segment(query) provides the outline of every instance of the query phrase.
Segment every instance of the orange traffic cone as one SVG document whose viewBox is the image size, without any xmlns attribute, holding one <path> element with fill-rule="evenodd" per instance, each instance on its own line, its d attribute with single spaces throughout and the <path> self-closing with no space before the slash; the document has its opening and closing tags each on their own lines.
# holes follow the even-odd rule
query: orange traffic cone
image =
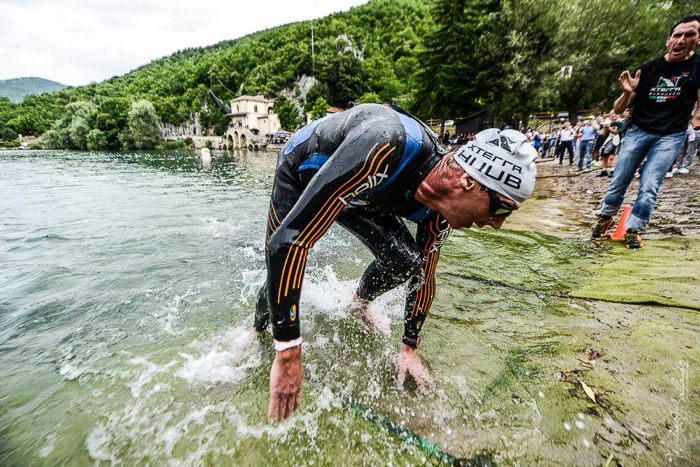
<svg viewBox="0 0 700 467">
<path fill-rule="evenodd" d="M 614 232 L 610 236 L 610 240 L 623 240 L 627 229 L 626 227 L 626 223 L 631 213 L 632 209 L 630 205 L 624 207 L 622 215 L 621 215 Z"/>
</svg>

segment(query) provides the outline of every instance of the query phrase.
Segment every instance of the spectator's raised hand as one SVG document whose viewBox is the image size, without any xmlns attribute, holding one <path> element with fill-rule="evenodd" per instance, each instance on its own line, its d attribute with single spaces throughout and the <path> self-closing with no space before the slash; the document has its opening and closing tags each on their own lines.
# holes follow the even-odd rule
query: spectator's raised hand
<svg viewBox="0 0 700 467">
<path fill-rule="evenodd" d="M 624 93 L 631 94 L 635 92 L 640 80 L 641 74 L 641 70 L 637 70 L 633 78 L 627 69 L 620 75 L 619 80 L 620 86 Z"/>
</svg>

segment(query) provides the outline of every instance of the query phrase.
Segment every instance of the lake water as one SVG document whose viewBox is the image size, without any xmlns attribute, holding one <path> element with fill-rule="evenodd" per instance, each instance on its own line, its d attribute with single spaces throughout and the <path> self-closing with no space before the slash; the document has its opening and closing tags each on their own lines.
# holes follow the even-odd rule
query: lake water
<svg viewBox="0 0 700 467">
<path fill-rule="evenodd" d="M 457 231 L 445 247 L 438 271 L 438 295 L 424 330 L 421 354 L 436 379 L 436 389 L 427 395 L 397 388 L 394 363 L 402 330 L 403 292 L 398 289 L 379 299 L 372 309 L 392 326 L 392 336 L 372 336 L 344 312 L 357 280 L 371 256 L 353 237 L 335 226 L 315 247 L 309 259 L 301 306 L 306 380 L 303 408 L 287 422 L 275 425 L 266 420 L 269 369 L 273 356 L 270 337 L 252 338 L 250 331 L 256 295 L 265 275 L 263 241 L 276 154 L 264 152 L 216 154 L 209 162 L 190 152 L 114 153 L 7 151 L 0 156 L 0 465 L 112 464 L 143 465 L 433 464 L 470 461 L 475 464 L 561 462 L 598 466 L 609 455 L 649 462 L 685 458 L 698 451 L 698 429 L 689 423 L 700 411 L 697 392 L 656 385 L 656 395 L 627 387 L 648 382 L 638 374 L 644 362 L 604 363 L 595 372 L 580 374 L 575 357 L 594 345 L 621 359 L 635 348 L 628 336 L 649 331 L 629 315 L 640 306 L 577 300 L 567 295 L 588 265 L 609 252 L 567 235 L 570 224 L 556 200 L 541 201 L 513 217 L 512 230 Z M 669 377 L 688 384 L 698 381 L 697 311 L 645 307 L 655 328 L 648 338 L 658 347 L 661 371 L 648 385 Z M 584 379 L 608 400 L 608 407 L 592 408 L 578 382 Z M 661 422 L 675 408 L 683 431 L 677 436 Z M 648 450 L 630 425 L 658 437 Z M 599 441 L 603 430 L 612 441 Z"/>
</svg>

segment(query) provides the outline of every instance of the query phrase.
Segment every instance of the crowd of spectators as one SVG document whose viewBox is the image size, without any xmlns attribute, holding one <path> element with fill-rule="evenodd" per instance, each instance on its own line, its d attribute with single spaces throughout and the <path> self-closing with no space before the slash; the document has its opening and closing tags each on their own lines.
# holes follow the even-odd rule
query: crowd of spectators
<svg viewBox="0 0 700 467">
<path fill-rule="evenodd" d="M 568 155 L 569 165 L 576 163 L 579 171 L 589 170 L 595 167 L 603 169 L 598 173 L 599 177 L 612 177 L 616 158 L 623 138 L 628 127 L 630 113 L 628 108 L 620 116 L 613 112 L 607 113 L 596 116 L 591 115 L 581 119 L 574 125 L 566 120 L 554 125 L 550 125 L 545 131 L 541 132 L 531 128 L 523 128 L 519 130 L 527 135 L 528 139 L 538 152 L 540 158 L 559 159 L 559 165 L 564 165 L 564 157 Z M 700 141 L 700 131 L 697 131 L 689 124 L 684 145 L 667 177 L 671 177 L 675 174 L 687 174 L 697 152 Z"/>
<path fill-rule="evenodd" d="M 462 145 L 467 143 L 475 138 L 475 133 L 462 133 L 451 135 L 449 131 L 445 131 L 440 138 L 441 143 L 446 146 L 457 145 Z"/>
</svg>

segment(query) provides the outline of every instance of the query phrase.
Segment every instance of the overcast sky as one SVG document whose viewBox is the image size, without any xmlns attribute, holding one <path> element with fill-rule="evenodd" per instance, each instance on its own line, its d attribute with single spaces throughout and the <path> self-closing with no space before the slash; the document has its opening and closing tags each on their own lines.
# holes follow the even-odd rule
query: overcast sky
<svg viewBox="0 0 700 467">
<path fill-rule="evenodd" d="M 110 77 L 123 74 L 156 58 L 162 57 L 184 48 L 211 45 L 223 40 L 232 39 L 263 29 L 301 20 L 317 18 L 367 2 L 367 0 L 188 0 L 0 0 L 0 79 L 35 76 L 53 80 L 69 85 L 78 85 L 101 81 Z"/>
</svg>

